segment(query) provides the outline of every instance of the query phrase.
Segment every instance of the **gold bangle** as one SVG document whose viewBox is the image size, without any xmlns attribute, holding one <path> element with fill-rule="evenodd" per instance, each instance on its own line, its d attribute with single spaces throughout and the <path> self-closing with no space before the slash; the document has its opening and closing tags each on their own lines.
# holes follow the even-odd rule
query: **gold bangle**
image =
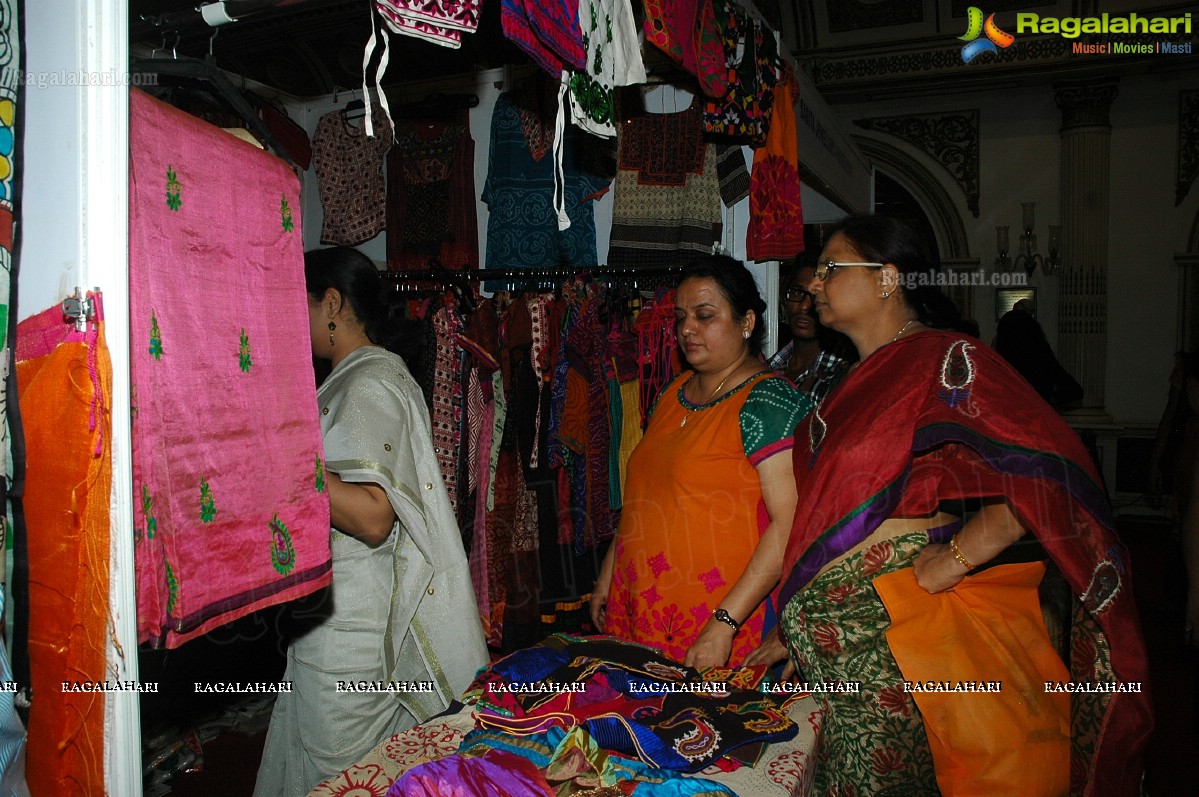
<svg viewBox="0 0 1199 797">
<path fill-rule="evenodd" d="M 973 570 L 974 566 L 965 558 L 957 544 L 956 537 L 956 533 L 951 539 L 949 543 L 950 550 L 957 561 L 968 571 Z"/>
</svg>

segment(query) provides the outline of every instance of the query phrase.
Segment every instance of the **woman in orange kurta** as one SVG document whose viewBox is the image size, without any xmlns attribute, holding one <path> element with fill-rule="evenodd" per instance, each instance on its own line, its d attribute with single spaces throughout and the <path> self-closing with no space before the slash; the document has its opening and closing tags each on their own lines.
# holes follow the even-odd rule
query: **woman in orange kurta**
<svg viewBox="0 0 1199 797">
<path fill-rule="evenodd" d="M 739 666 L 760 643 L 768 615 L 764 599 L 779 578 L 782 555 L 796 500 L 790 454 L 793 429 L 812 404 L 786 380 L 771 373 L 757 357 L 765 306 L 747 269 L 731 257 L 711 256 L 694 261 L 686 268 L 676 293 L 676 335 L 690 368 L 665 387 L 654 406 L 646 433 L 630 459 L 620 527 L 601 569 L 592 597 L 592 619 L 604 632 L 652 646 L 689 666 Z"/>
</svg>

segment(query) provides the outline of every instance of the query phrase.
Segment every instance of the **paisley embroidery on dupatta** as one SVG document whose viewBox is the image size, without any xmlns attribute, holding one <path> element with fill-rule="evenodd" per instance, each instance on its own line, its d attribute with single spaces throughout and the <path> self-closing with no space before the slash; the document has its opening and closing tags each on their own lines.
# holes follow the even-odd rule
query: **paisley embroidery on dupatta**
<svg viewBox="0 0 1199 797">
<path fill-rule="evenodd" d="M 1080 600 L 1085 608 L 1093 614 L 1097 614 L 1105 610 L 1119 593 L 1121 586 L 1121 579 L 1118 564 L 1111 560 L 1104 560 L 1099 563 L 1093 572 L 1086 591 L 1080 596 Z"/>
<path fill-rule="evenodd" d="M 296 557 L 291 535 L 285 524 L 274 514 L 269 524 L 272 536 L 271 549 L 271 559 L 273 568 L 281 575 L 287 575 L 295 566 Z"/>
<path fill-rule="evenodd" d="M 938 397 L 951 408 L 960 409 L 968 415 L 974 415 L 977 411 L 970 399 L 975 375 L 974 365 L 969 353 L 973 346 L 963 339 L 952 343 L 946 352 L 940 371 L 940 384 L 942 389 L 938 393 Z"/>
</svg>

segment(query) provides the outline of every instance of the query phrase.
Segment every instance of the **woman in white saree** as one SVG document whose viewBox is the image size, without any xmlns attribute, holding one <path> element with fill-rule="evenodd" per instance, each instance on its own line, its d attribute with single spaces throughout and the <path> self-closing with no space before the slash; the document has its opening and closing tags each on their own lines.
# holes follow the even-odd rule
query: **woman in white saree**
<svg viewBox="0 0 1199 797">
<path fill-rule="evenodd" d="M 324 446 L 327 486 L 331 503 L 333 582 L 320 608 L 318 622 L 289 645 L 285 680 L 293 681 L 292 693 L 280 695 L 272 716 L 255 791 L 256 797 L 303 795 L 328 776 L 347 767 L 377 743 L 438 713 L 464 691 L 488 657 L 466 558 L 454 515 L 434 454 L 427 407 L 402 358 L 380 345 L 385 339 L 383 289 L 373 262 L 354 249 L 334 248 L 306 252 L 305 265 L 313 354 L 332 362 L 332 371 L 317 391 Z"/>
</svg>

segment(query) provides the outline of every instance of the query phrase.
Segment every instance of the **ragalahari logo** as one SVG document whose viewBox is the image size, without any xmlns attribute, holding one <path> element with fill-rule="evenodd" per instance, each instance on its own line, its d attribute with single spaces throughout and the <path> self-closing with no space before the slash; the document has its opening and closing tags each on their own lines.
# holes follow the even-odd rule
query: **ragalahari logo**
<svg viewBox="0 0 1199 797">
<path fill-rule="evenodd" d="M 968 23 L 967 32 L 958 39 L 967 42 L 963 47 L 961 53 L 964 63 L 968 64 L 982 53 L 998 54 L 998 49 L 1007 49 L 1014 41 L 1015 37 L 999 28 L 995 22 L 993 13 L 986 17 L 985 22 L 982 10 L 971 5 L 968 10 Z"/>
</svg>

